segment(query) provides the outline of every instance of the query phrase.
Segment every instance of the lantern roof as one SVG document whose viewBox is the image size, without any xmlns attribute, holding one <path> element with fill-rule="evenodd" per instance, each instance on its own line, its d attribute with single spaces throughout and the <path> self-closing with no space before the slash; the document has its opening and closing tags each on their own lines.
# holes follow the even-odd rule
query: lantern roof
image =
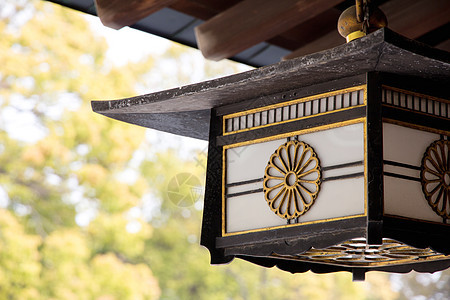
<svg viewBox="0 0 450 300">
<path fill-rule="evenodd" d="M 430 47 L 397 34 L 387 28 L 383 28 L 365 37 L 331 49 L 252 70 L 238 74 L 172 89 L 124 99 L 92 102 L 92 108 L 96 112 L 114 119 L 170 133 L 204 140 L 208 140 L 210 116 L 210 109 L 248 100 L 256 102 L 258 98 L 288 90 L 299 89 L 348 77 L 350 81 L 352 77 L 374 71 L 409 76 L 413 76 L 450 83 L 450 53 Z M 252 103 L 254 108 L 268 103 Z"/>
</svg>

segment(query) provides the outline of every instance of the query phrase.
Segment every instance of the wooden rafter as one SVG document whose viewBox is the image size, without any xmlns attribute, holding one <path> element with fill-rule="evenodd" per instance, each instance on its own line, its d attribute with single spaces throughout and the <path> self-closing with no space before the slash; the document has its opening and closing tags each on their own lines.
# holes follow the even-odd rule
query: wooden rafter
<svg viewBox="0 0 450 300">
<path fill-rule="evenodd" d="M 125 26 L 131 25 L 151 14 L 175 2 L 176 0 L 110 0 L 95 0 L 95 4 L 97 9 L 97 13 L 101 21 L 104 25 L 115 29 L 119 29 Z"/>
<path fill-rule="evenodd" d="M 276 1 L 270 0 L 245 0 L 217 15 L 195 29 L 198 45 L 204 56 L 209 59 L 216 60 L 230 57 L 254 45 L 272 38 L 303 22 L 312 18 L 329 9 L 343 0 L 280 0 Z"/>
</svg>

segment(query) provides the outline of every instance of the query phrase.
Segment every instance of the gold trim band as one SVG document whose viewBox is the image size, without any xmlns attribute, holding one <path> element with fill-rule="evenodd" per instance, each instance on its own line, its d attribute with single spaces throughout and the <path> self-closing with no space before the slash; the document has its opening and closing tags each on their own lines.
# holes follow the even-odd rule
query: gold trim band
<svg viewBox="0 0 450 300">
<path fill-rule="evenodd" d="M 266 127 L 285 123 L 307 118 L 319 116 L 330 113 L 340 111 L 346 110 L 366 105 L 366 85 L 362 85 L 339 90 L 315 95 L 270 105 L 230 114 L 223 116 L 223 136 L 227 135 Z M 354 105 L 354 106 L 345 107 L 328 111 L 311 115 L 303 116 L 277 122 L 260 125 L 242 129 L 235 130 L 227 132 L 226 127 L 227 121 L 234 118 L 271 110 L 275 109 L 282 108 L 301 103 L 317 100 L 324 98 L 355 92 L 356 91 L 363 91 L 363 104 Z"/>
</svg>

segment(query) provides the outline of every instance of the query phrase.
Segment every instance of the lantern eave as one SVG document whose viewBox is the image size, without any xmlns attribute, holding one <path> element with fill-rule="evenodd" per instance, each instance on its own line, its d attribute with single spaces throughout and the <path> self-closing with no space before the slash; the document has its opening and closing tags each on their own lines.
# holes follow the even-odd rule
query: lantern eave
<svg viewBox="0 0 450 300">
<path fill-rule="evenodd" d="M 94 111 L 114 119 L 179 135 L 208 140 L 209 117 L 207 112 L 211 109 L 251 99 L 257 99 L 266 95 L 328 82 L 348 77 L 348 78 L 375 71 L 403 75 L 418 76 L 430 79 L 450 82 L 450 54 L 403 37 L 386 28 L 383 28 L 365 37 L 331 49 L 238 74 L 168 90 L 120 100 L 92 101 L 92 107 Z"/>
</svg>

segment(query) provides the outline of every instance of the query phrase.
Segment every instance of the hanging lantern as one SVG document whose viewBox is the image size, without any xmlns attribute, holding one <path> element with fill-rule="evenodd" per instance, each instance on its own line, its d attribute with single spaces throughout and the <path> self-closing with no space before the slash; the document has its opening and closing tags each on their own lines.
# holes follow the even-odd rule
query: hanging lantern
<svg viewBox="0 0 450 300">
<path fill-rule="evenodd" d="M 94 111 L 118 120 L 185 136 L 208 140 L 209 144 L 201 244 L 210 250 L 212 264 L 226 263 L 238 258 L 266 267 L 274 266 L 293 273 L 311 270 L 318 273 L 352 271 L 355 279 L 363 279 L 365 272 L 373 270 L 391 272 L 433 272 L 450 267 L 450 93 L 450 55 L 398 35 L 385 28 L 352 42 L 329 50 L 239 74 L 179 88 L 122 100 L 92 102 Z"/>
</svg>

